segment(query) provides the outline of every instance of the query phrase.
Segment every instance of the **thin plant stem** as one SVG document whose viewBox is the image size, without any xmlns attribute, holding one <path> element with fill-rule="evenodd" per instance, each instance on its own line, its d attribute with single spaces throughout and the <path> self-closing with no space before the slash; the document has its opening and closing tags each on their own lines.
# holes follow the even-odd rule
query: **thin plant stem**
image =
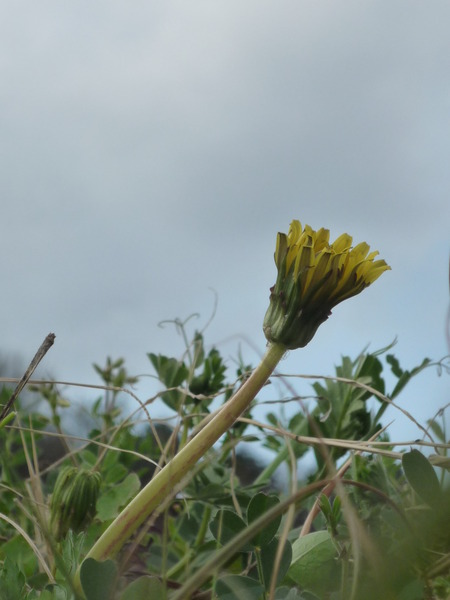
<svg viewBox="0 0 450 600">
<path fill-rule="evenodd" d="M 194 543 L 194 548 L 200 548 L 204 541 L 210 520 L 212 512 L 212 508 L 210 506 L 206 506 L 203 512 L 202 521 L 201 521 L 199 530 Z"/>
<path fill-rule="evenodd" d="M 289 456 L 289 449 L 286 440 L 286 443 L 279 451 L 273 460 L 260 474 L 255 481 L 255 484 L 265 484 L 269 481 L 276 471 L 280 465 L 281 465 L 286 461 Z M 291 433 L 294 435 L 299 436 L 304 435 L 307 431 L 307 419 L 301 421 L 299 425 Z"/>
</svg>

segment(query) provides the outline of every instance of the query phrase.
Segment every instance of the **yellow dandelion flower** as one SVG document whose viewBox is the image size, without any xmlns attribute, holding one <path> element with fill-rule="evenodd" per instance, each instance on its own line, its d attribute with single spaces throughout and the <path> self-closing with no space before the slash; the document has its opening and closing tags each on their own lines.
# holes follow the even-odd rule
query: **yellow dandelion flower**
<svg viewBox="0 0 450 600">
<path fill-rule="evenodd" d="M 270 304 L 265 316 L 263 328 L 268 341 L 284 345 L 288 349 L 303 347 L 311 340 L 318 328 L 329 316 L 332 308 L 344 300 L 358 294 L 376 280 L 382 273 L 390 268 L 384 260 L 375 260 L 378 252 L 371 252 L 368 244 L 364 242 L 352 247 L 352 237 L 347 234 L 341 234 L 333 243 L 329 242 L 329 231 L 322 228 L 316 232 L 308 224 L 303 228 L 298 219 L 291 222 L 288 234 L 278 233 L 275 254 L 275 261 L 278 271 L 277 281 L 271 289 Z"/>
</svg>

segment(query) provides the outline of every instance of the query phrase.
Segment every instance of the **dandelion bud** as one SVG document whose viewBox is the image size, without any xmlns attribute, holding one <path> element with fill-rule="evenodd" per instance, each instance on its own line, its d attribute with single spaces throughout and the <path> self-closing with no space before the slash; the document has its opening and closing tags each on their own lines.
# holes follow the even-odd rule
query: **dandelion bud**
<svg viewBox="0 0 450 600">
<path fill-rule="evenodd" d="M 50 522 L 55 534 L 56 539 L 61 540 L 69 530 L 79 531 L 88 524 L 95 514 L 95 509 L 101 482 L 101 477 L 100 473 L 72 467 L 65 467 L 59 472 L 52 496 L 50 511 Z"/>
<path fill-rule="evenodd" d="M 344 233 L 334 243 L 329 243 L 329 231 L 323 228 L 316 232 L 307 224 L 303 230 L 300 221 L 293 220 L 288 234 L 278 233 L 275 257 L 278 274 L 275 285 L 271 288 L 270 303 L 264 319 L 263 330 L 269 342 L 281 344 L 288 349 L 303 347 L 312 339 L 320 325 L 330 316 L 332 308 L 344 300 L 358 294 L 373 282 L 385 271 L 391 269 L 384 260 L 374 260 L 378 252 L 369 253 L 370 247 L 365 241 L 352 248 L 352 237 Z"/>
</svg>

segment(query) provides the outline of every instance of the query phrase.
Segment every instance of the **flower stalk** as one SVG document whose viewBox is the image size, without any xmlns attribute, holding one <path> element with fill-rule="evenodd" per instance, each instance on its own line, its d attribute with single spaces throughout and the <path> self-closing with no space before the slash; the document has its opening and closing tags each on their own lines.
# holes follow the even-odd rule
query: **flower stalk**
<svg viewBox="0 0 450 600">
<path fill-rule="evenodd" d="M 197 462 L 232 425 L 249 406 L 257 394 L 266 382 L 285 352 L 284 346 L 277 344 L 269 344 L 266 352 L 259 365 L 242 386 L 209 423 L 173 457 L 171 461 L 160 471 L 153 478 L 127 506 L 102 535 L 87 554 L 86 558 L 93 558 L 99 561 L 114 557 L 128 539 L 162 502 L 168 497 L 179 482 Z M 78 572 L 75 579 L 76 588 L 81 592 L 81 586 Z"/>
</svg>

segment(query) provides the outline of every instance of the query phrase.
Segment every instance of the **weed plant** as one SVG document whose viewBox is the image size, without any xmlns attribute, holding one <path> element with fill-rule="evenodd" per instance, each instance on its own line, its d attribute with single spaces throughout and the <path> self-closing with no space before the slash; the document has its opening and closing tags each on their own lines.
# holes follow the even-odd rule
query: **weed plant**
<svg viewBox="0 0 450 600">
<path fill-rule="evenodd" d="M 149 368 L 159 381 L 159 390 L 151 399 L 141 400 L 132 389 L 139 379 L 129 372 L 124 359 L 107 358 L 105 366 L 93 365 L 102 380 L 97 399 L 88 409 L 89 430 L 76 437 L 64 431 L 64 422 L 77 420 L 77 411 L 65 395 L 71 383 L 54 381 L 27 381 L 36 365 L 34 361 L 14 392 L 6 386 L 1 390 L 0 445 L 0 600 L 448 600 L 450 596 L 450 488 L 446 405 L 425 423 L 419 423 L 402 407 L 405 392 L 424 368 L 450 372 L 449 357 L 436 362 L 426 359 L 413 369 L 405 369 L 391 347 L 353 357 L 343 356 L 334 377 L 279 374 L 274 370 L 286 350 L 305 346 L 336 304 L 362 291 L 390 267 L 363 243 L 351 248 L 352 238 L 345 233 L 330 245 L 328 230 L 314 231 L 294 220 L 288 234 L 278 234 L 275 258 L 278 273 L 263 326 L 269 349 L 256 369 L 240 359 L 227 363 L 217 348 L 205 345 L 204 331 L 192 331 L 188 321 L 174 320 L 184 345 L 173 357 L 149 352 Z M 391 440 L 385 413 L 388 405 L 414 421 L 420 436 L 414 440 Z M 254 409 L 262 387 L 272 395 L 265 419 L 254 419 Z M 42 404 L 29 409 L 17 394 L 27 384 Z M 295 389 L 299 377 L 310 378 L 311 394 L 303 398 Z M 164 405 L 168 419 L 156 419 L 155 401 Z M 281 408 L 288 401 L 296 405 L 289 418 Z M 133 403 L 131 413 L 122 401 L 125 394 Z M 257 460 L 263 448 L 266 463 Z M 390 390 L 385 379 L 395 382 Z"/>
</svg>

